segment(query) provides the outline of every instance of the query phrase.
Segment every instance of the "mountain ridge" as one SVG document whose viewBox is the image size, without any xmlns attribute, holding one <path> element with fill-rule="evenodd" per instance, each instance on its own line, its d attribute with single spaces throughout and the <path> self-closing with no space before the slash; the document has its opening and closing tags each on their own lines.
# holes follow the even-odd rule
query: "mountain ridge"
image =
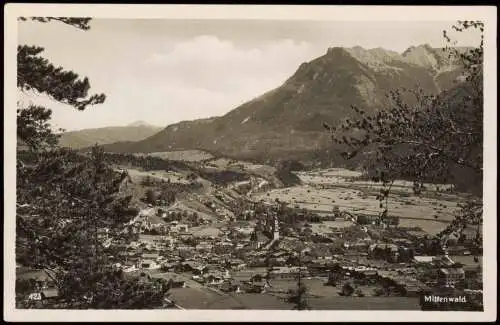
<svg viewBox="0 0 500 325">
<path fill-rule="evenodd" d="M 460 72 L 455 63 L 448 57 L 450 53 L 424 44 L 409 48 L 401 53 L 377 48 L 373 49 L 333 47 L 327 49 L 326 54 L 299 65 L 298 69 L 281 85 L 237 107 L 221 116 L 181 122 L 169 125 L 157 133 L 145 139 L 131 143 L 108 144 L 104 146 L 105 150 L 120 152 L 151 152 L 194 149 L 215 152 L 237 158 L 243 157 L 247 158 L 278 159 L 283 156 L 309 152 L 313 155 L 332 146 L 329 135 L 325 133 L 322 126 L 323 122 L 335 124 L 352 115 L 351 105 L 355 105 L 369 111 L 383 109 L 388 103 L 387 93 L 398 88 L 415 89 L 419 87 L 427 93 L 434 94 L 453 87 Z"/>
<path fill-rule="evenodd" d="M 137 125 L 133 126 L 127 125 L 129 126 L 113 126 L 98 128 L 94 128 L 63 132 L 59 139 L 59 146 L 68 147 L 75 149 L 79 149 L 95 145 L 96 143 L 102 145 L 125 141 L 139 141 L 147 138 L 155 134 L 160 131 L 163 127 L 158 127 L 146 125 Z"/>
</svg>

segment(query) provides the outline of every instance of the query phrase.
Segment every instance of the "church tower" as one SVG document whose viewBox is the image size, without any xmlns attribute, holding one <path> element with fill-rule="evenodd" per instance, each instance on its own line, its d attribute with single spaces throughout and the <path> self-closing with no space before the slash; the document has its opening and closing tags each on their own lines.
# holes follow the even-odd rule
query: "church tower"
<svg viewBox="0 0 500 325">
<path fill-rule="evenodd" d="M 273 239 L 276 240 L 280 239 L 279 238 L 279 222 L 278 215 L 274 215 L 273 235 Z"/>
</svg>

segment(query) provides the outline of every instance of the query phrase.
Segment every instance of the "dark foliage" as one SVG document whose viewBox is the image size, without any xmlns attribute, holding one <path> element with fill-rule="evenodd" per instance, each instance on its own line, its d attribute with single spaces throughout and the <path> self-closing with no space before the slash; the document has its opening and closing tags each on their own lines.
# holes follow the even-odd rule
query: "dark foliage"
<svg viewBox="0 0 500 325">
<path fill-rule="evenodd" d="M 26 294 L 38 289 L 32 281 L 16 281 L 16 308 L 72 308 L 76 309 L 145 308 L 155 308 L 163 305 L 164 295 L 170 287 L 161 280 L 153 281 L 138 279 L 133 280 L 126 278 L 120 270 L 114 268 L 110 254 L 115 244 L 129 241 L 133 237 L 124 224 L 137 214 L 137 210 L 129 207 L 131 197 L 124 197 L 119 194 L 120 184 L 127 177 L 126 173 L 117 173 L 112 169 L 103 152 L 96 147 L 86 156 L 68 149 L 55 149 L 54 145 L 57 141 L 57 135 L 53 134 L 50 127 L 51 110 L 43 107 L 31 106 L 24 108 L 18 106 L 17 116 L 18 140 L 30 150 L 17 150 L 17 176 L 16 244 L 16 262 L 22 266 L 47 272 L 56 288 L 57 295 L 49 300 L 43 300 L 41 307 L 26 300 Z M 88 96 L 90 85 L 87 78 L 82 79 L 75 73 L 53 65 L 41 56 L 42 47 L 21 45 L 18 49 L 18 78 L 17 83 L 19 91 L 34 91 L 48 96 L 54 100 L 82 111 L 89 105 L 102 103 L 105 98 L 104 94 Z M 23 21 L 28 19 L 40 22 L 59 21 L 83 30 L 88 29 L 90 18 L 31 17 L 19 19 Z"/>
<path fill-rule="evenodd" d="M 202 170 L 198 172 L 200 176 L 214 183 L 215 184 L 223 186 L 233 182 L 245 181 L 249 180 L 249 176 L 246 174 L 234 171 L 227 170 L 219 171 L 214 171 Z"/>
<path fill-rule="evenodd" d="M 83 110 L 88 106 L 102 103 L 106 100 L 104 94 L 89 95 L 90 85 L 88 78 L 82 78 L 76 73 L 53 65 L 46 59 L 42 57 L 43 47 L 26 45 L 19 45 L 17 51 L 17 86 L 19 90 L 25 92 L 29 91 L 45 95 L 58 102 L 69 105 L 79 110 Z M 18 102 L 17 119 L 17 133 L 18 139 L 26 144 L 31 148 L 37 150 L 43 147 L 51 147 L 57 143 L 58 136 L 53 133 L 50 126 L 51 110 L 43 107 L 31 105 L 27 107 L 21 107 Z M 89 29 L 90 18 L 31 17 L 27 18 L 20 17 L 19 21 L 32 20 L 40 22 L 59 21 L 77 28 L 85 30 Z"/>
</svg>

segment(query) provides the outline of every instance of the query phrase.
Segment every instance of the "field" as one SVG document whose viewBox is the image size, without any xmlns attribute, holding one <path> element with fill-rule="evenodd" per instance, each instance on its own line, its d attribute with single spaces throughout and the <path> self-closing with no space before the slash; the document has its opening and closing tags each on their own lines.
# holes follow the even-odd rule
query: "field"
<svg viewBox="0 0 500 325">
<path fill-rule="evenodd" d="M 333 221 L 325 221 L 321 223 L 312 223 L 311 226 L 311 230 L 316 233 L 325 233 L 330 232 L 332 228 L 336 228 L 340 229 L 349 227 L 354 225 L 353 221 L 347 220 L 337 220 Z"/>
<path fill-rule="evenodd" d="M 169 181 L 173 183 L 189 184 L 190 182 L 185 179 L 185 175 L 176 172 L 168 171 L 170 172 L 164 171 L 142 171 L 138 169 L 128 168 L 127 171 L 131 178 L 133 183 L 139 183 L 144 180 L 144 178 L 148 177 L 160 181 L 165 181 L 165 182 Z"/>
<path fill-rule="evenodd" d="M 326 279 L 307 278 L 303 280 L 308 289 L 307 301 L 310 307 L 315 310 L 387 310 L 389 305 L 391 310 L 420 310 L 418 298 L 400 297 L 378 297 L 372 295 L 376 286 L 357 286 L 366 295 L 362 297 L 353 296 L 345 297 L 338 294 L 342 287 L 341 283 L 335 287 L 323 285 Z M 273 286 L 269 293 L 285 299 L 287 296 L 286 292 L 290 289 L 296 289 L 296 281 L 291 281 L 275 280 L 271 282 Z M 275 292 L 279 291 L 283 293 Z"/>
<path fill-rule="evenodd" d="M 329 169 L 309 171 L 307 172 L 298 172 L 297 174 L 303 182 L 313 184 L 327 184 L 336 183 L 341 184 L 347 181 L 353 185 L 376 188 L 380 186 L 379 185 L 370 181 L 362 180 L 358 179 L 362 176 L 362 172 L 349 170 L 339 168 L 329 168 Z M 412 182 L 401 180 L 396 180 L 393 185 L 393 189 L 398 189 L 410 192 L 412 186 Z M 444 190 L 450 188 L 450 185 L 446 184 L 424 184 L 430 189 L 440 188 Z"/>
<path fill-rule="evenodd" d="M 228 170 L 244 172 L 250 173 L 256 175 L 263 177 L 270 177 L 276 172 L 276 168 L 267 165 L 255 164 L 247 162 L 241 161 L 237 161 L 225 158 L 220 158 L 208 161 L 204 163 L 204 167 L 209 168 L 215 169 L 220 171 L 224 170 Z"/>
<path fill-rule="evenodd" d="M 255 201 L 263 200 L 272 202 L 276 199 L 286 202 L 292 207 L 303 208 L 322 214 L 330 214 L 336 206 L 342 211 L 354 213 L 379 214 L 381 211 L 380 202 L 375 199 L 380 189 L 380 184 L 360 179 L 361 173 L 343 169 L 333 168 L 303 172 L 298 172 L 297 176 L 303 181 L 301 185 L 285 188 L 272 188 L 265 192 L 259 191 L 250 193 L 250 198 Z M 412 193 L 412 183 L 405 181 L 396 181 L 392 187 L 388 203 L 389 214 L 400 217 L 400 227 L 421 227 L 426 233 L 435 234 L 444 229 L 454 217 L 461 197 L 446 191 L 449 186 L 442 185 L 427 184 L 428 190 L 418 197 Z M 223 158 L 215 158 L 208 154 L 201 151 L 191 150 L 183 151 L 164 152 L 151 154 L 166 159 L 197 161 L 201 163 L 200 167 L 221 171 L 228 170 L 237 171 L 259 175 L 268 181 L 273 182 L 274 167 L 249 163 Z M 132 181 L 137 189 L 136 197 L 142 197 L 145 189 L 140 186 L 142 180 L 147 176 L 161 181 L 186 184 L 190 182 L 187 178 L 189 172 L 143 171 L 137 168 L 127 168 Z M 213 214 L 200 203 L 202 198 L 214 202 L 218 201 L 213 197 L 214 186 L 210 180 L 198 178 L 203 187 L 177 203 L 176 207 L 187 210 L 196 211 L 206 216 Z M 343 228 L 352 225 L 347 221 L 338 220 L 330 224 L 316 225 L 314 231 L 319 232 L 327 231 L 330 227 Z M 212 229 L 206 232 L 212 234 L 217 232 Z"/>
<path fill-rule="evenodd" d="M 195 236 L 212 236 L 217 237 L 221 234 L 221 230 L 219 229 L 215 226 L 211 226 L 209 227 L 205 226 L 203 227 L 194 227 L 190 228 L 190 232 Z"/>
<path fill-rule="evenodd" d="M 305 208 L 320 213 L 331 212 L 336 205 L 340 210 L 354 213 L 376 214 L 380 213 L 379 201 L 375 198 L 381 185 L 366 181 L 355 181 L 352 177 L 358 177 L 360 173 L 339 169 L 331 169 L 322 172 L 298 173 L 304 184 L 289 188 L 274 189 L 264 193 L 254 194 L 253 199 L 272 201 L 276 199 L 289 203 L 293 207 Z M 389 215 L 400 216 L 400 226 L 407 227 L 414 227 L 418 226 L 428 233 L 436 233 L 445 228 L 450 221 L 454 218 L 454 214 L 458 208 L 457 203 L 461 197 L 446 193 L 436 193 L 432 190 L 418 197 L 412 194 L 412 183 L 398 180 L 393 187 L 388 203 Z M 446 187 L 441 185 L 441 189 Z"/>
<path fill-rule="evenodd" d="M 156 152 L 146 154 L 149 156 L 170 160 L 182 161 L 197 162 L 205 160 L 212 159 L 213 157 L 212 155 L 206 152 L 198 150 L 187 150 L 183 151 L 174 151 Z M 135 155 L 141 155 L 140 153 Z"/>
<path fill-rule="evenodd" d="M 275 280 L 271 282 L 273 287 L 266 293 L 261 294 L 249 293 L 222 293 L 189 280 L 189 288 L 175 288 L 170 290 L 170 298 L 183 308 L 190 309 L 245 309 L 268 310 L 292 310 L 294 305 L 286 301 L 288 289 L 296 289 L 296 282 L 287 280 Z M 387 310 L 389 305 L 391 310 L 419 310 L 418 298 L 400 297 L 378 297 L 370 296 L 375 287 L 364 286 L 359 288 L 367 295 L 363 297 L 344 297 L 337 294 L 341 287 L 323 286 L 324 280 L 314 279 L 303 279 L 308 289 L 307 301 L 312 310 Z M 389 304 L 387 299 L 391 300 Z"/>
</svg>

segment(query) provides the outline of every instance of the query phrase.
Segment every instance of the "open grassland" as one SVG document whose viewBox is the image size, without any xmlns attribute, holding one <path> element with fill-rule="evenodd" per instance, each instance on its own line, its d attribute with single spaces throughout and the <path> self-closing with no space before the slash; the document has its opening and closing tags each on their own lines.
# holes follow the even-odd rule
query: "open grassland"
<svg viewBox="0 0 500 325">
<path fill-rule="evenodd" d="M 173 151 L 157 152 L 145 154 L 135 154 L 139 156 L 144 155 L 156 157 L 168 160 L 184 161 L 191 162 L 198 162 L 211 159 L 214 157 L 211 154 L 203 151 L 197 150 L 185 150 L 181 151 Z"/>
<path fill-rule="evenodd" d="M 360 173 L 339 169 L 330 169 L 322 172 L 316 171 L 309 173 L 303 172 L 298 173 L 304 184 L 288 188 L 274 189 L 264 193 L 257 193 L 252 197 L 256 200 L 274 201 L 276 198 L 294 207 L 303 208 L 320 213 L 329 213 L 336 206 L 342 211 L 353 213 L 377 214 L 381 212 L 380 203 L 376 198 L 380 185 L 376 183 L 365 181 L 351 181 Z M 400 226 L 407 227 L 420 227 L 428 233 L 436 233 L 444 229 L 453 218 L 458 208 L 458 203 L 462 197 L 448 193 L 435 193 L 430 185 L 424 195 L 416 196 L 412 193 L 412 182 L 399 181 L 393 186 L 388 202 L 389 215 L 400 216 Z M 441 189 L 445 187 L 441 185 Z"/>
<path fill-rule="evenodd" d="M 204 163 L 204 167 L 219 170 L 230 170 L 234 171 L 247 172 L 255 175 L 259 175 L 263 177 L 268 177 L 272 175 L 276 172 L 276 168 L 271 166 L 251 163 L 250 162 L 238 161 L 226 158 L 220 158 L 208 161 Z"/>
</svg>

